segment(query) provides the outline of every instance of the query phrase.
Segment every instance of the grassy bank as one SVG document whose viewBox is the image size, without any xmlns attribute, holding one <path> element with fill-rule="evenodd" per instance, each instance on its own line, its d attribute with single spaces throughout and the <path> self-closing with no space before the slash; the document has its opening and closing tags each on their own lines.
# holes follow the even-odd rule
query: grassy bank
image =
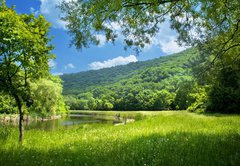
<svg viewBox="0 0 240 166">
<path fill-rule="evenodd" d="M 240 165 L 240 115 L 234 115 L 229 116 L 221 115 L 201 115 L 184 112 L 150 112 L 145 114 L 147 117 L 142 120 L 122 126 L 116 126 L 103 124 L 99 125 L 86 125 L 76 126 L 70 129 L 61 129 L 49 132 L 38 130 L 34 130 L 26 131 L 24 145 L 20 146 L 17 142 L 18 136 L 18 132 L 16 128 L 12 128 L 0 126 L 0 165 L 120 165 L 124 166 L 129 165 Z"/>
</svg>

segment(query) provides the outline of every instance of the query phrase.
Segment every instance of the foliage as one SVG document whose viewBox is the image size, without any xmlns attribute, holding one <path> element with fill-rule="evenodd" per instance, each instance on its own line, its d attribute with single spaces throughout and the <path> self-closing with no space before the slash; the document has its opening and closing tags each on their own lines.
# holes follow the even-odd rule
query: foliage
<svg viewBox="0 0 240 166">
<path fill-rule="evenodd" d="M 174 101 L 174 96 L 176 95 L 172 93 L 172 94 L 166 90 L 164 89 L 162 90 L 157 93 L 157 97 L 154 104 L 154 108 L 158 110 L 162 110 L 175 109 L 173 106 L 176 101 Z"/>
<path fill-rule="evenodd" d="M 199 43 L 203 43 L 209 41 L 223 33 L 228 34 L 224 37 L 228 38 L 232 35 L 227 32 L 234 31 L 234 27 L 238 27 L 239 19 L 239 13 L 238 6 L 240 5 L 238 0 L 228 1 L 224 2 L 211 0 L 201 0 L 183 1 L 179 0 L 171 1 L 141 1 L 139 0 L 127 1 L 128 0 L 116 1 L 90 0 L 88 1 L 81 0 L 77 1 L 65 1 L 61 3 L 60 8 L 64 13 L 62 19 L 68 22 L 67 27 L 70 33 L 73 37 L 72 43 L 78 48 L 87 47 L 91 44 L 100 44 L 96 35 L 101 34 L 105 35 L 107 41 L 114 42 L 117 37 L 120 30 L 121 35 L 123 35 L 126 46 L 132 46 L 143 47 L 147 44 L 152 42 L 150 38 L 159 32 L 160 24 L 166 20 L 167 20 L 171 23 L 171 27 L 177 30 L 179 34 L 179 40 L 190 45 L 195 45 Z"/>
<path fill-rule="evenodd" d="M 29 109 L 30 111 L 38 113 L 42 115 L 42 116 L 58 114 L 65 113 L 66 109 L 67 111 L 65 104 L 63 100 L 62 91 L 61 79 L 55 76 L 49 77 L 51 78 L 38 80 L 37 81 L 30 84 L 31 88 L 31 98 L 33 103 Z"/>
<path fill-rule="evenodd" d="M 16 128 L 0 127 L 0 165 L 34 165 L 106 165 L 126 166 L 127 165 L 150 165 L 154 166 L 165 165 L 240 165 L 240 144 L 239 140 L 240 124 L 240 119 L 239 115 L 202 115 L 184 112 L 146 112 L 148 118 L 122 126 L 85 124 L 69 128 L 64 128 L 53 131 L 35 130 L 26 130 L 26 142 L 21 146 L 16 142 Z"/>
<path fill-rule="evenodd" d="M 200 86 L 198 86 L 194 88 L 190 93 L 191 94 L 188 94 L 193 101 L 194 102 L 190 103 L 189 102 L 190 106 L 188 106 L 187 111 L 193 112 L 197 112 L 200 113 L 205 112 L 205 111 L 209 104 L 208 102 L 209 102 L 207 91 L 208 91 L 209 87 L 205 86 L 206 87 Z"/>
<path fill-rule="evenodd" d="M 16 104 L 13 98 L 9 95 L 2 93 L 0 93 L 0 113 L 13 114 L 17 113 L 17 109 Z"/>
<path fill-rule="evenodd" d="M 208 112 L 209 111 L 228 113 L 239 113 L 240 103 L 240 65 L 239 61 L 238 61 L 235 66 L 230 66 L 222 68 L 217 74 L 221 76 L 217 76 L 215 81 L 211 89 L 209 96 L 209 100 L 210 104 L 208 108 Z"/>
<path fill-rule="evenodd" d="M 175 101 L 176 109 L 185 110 L 195 101 L 195 99 L 191 93 L 195 90 L 195 91 L 197 90 L 196 83 L 193 81 L 185 81 L 180 84 L 178 89 L 176 93 Z"/>
</svg>

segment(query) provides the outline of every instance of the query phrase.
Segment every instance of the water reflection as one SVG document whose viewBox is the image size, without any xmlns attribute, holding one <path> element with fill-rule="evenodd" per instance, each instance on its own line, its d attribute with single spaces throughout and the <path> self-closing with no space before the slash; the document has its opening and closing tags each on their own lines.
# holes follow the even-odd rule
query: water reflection
<svg viewBox="0 0 240 166">
<path fill-rule="evenodd" d="M 69 116 L 61 119 L 58 119 L 46 121 L 36 121 L 26 124 L 25 125 L 25 129 L 28 130 L 33 129 L 50 130 L 54 130 L 59 128 L 62 127 L 68 128 L 75 125 L 86 124 L 100 123 L 103 124 L 111 124 L 122 123 L 122 121 L 121 120 L 116 118 L 113 116 L 100 115 L 78 114 L 70 114 Z"/>
</svg>

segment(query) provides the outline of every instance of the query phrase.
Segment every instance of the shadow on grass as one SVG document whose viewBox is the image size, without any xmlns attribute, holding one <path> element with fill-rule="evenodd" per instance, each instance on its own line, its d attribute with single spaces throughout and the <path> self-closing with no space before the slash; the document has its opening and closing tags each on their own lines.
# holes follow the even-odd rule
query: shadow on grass
<svg viewBox="0 0 240 166">
<path fill-rule="evenodd" d="M 213 134 L 192 133 L 186 132 L 173 132 L 165 135 L 155 134 L 147 136 L 137 137 L 128 141 L 121 139 L 113 141 L 111 140 L 100 140 L 89 143 L 79 142 L 70 142 L 56 149 L 44 150 L 22 147 L 14 147 L 7 149 L 0 149 L 0 165 L 59 165 L 97 165 L 110 166 L 114 165 L 118 166 L 139 165 L 157 165 L 155 166 L 164 165 L 240 165 L 240 135 L 236 134 L 221 134 L 217 135 Z"/>
<path fill-rule="evenodd" d="M 228 113 L 222 113 L 208 112 L 204 112 L 202 113 L 198 113 L 198 114 L 211 117 L 228 117 L 235 116 L 239 116 L 239 114 L 233 113 L 232 114 Z"/>
</svg>

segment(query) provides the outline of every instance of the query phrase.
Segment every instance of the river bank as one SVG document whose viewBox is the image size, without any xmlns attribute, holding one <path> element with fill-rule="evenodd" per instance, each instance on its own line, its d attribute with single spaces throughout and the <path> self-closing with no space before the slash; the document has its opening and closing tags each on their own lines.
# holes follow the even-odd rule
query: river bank
<svg viewBox="0 0 240 166">
<path fill-rule="evenodd" d="M 34 121 L 45 121 L 59 119 L 63 117 L 62 115 L 54 115 L 43 117 L 44 116 L 30 115 L 24 115 L 23 118 L 24 122 L 27 123 Z M 0 123 L 4 123 L 17 124 L 19 123 L 19 115 L 17 114 L 0 114 Z"/>
</svg>

